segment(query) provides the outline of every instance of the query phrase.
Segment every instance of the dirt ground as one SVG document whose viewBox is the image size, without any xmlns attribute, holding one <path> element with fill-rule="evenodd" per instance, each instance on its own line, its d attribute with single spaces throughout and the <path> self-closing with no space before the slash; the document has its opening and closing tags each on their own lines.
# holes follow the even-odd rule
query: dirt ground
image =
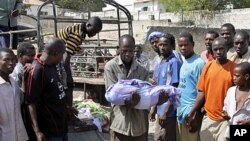
<svg viewBox="0 0 250 141">
<path fill-rule="evenodd" d="M 83 99 L 84 93 L 83 88 L 74 88 L 73 96 L 74 100 L 81 99 Z M 155 123 L 154 122 L 150 122 L 149 125 L 149 126 L 148 141 L 155 141 L 153 140 L 154 136 L 153 136 L 154 134 L 155 127 L 154 125 Z M 102 135 L 104 139 L 104 141 L 109 141 L 109 135 L 107 134 L 102 134 Z"/>
</svg>

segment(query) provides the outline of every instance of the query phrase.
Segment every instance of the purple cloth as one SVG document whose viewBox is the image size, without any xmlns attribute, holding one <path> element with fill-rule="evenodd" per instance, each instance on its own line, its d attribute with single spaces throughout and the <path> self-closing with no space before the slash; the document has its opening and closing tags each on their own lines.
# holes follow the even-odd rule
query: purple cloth
<svg viewBox="0 0 250 141">
<path fill-rule="evenodd" d="M 134 107 L 137 109 L 148 109 L 152 106 L 156 105 L 157 104 L 159 99 L 159 95 L 162 89 L 163 90 L 169 94 L 169 99 L 170 103 L 176 106 L 180 105 L 179 101 L 180 93 L 178 89 L 174 87 L 170 86 L 163 85 L 161 86 L 152 86 L 150 83 L 136 79 L 132 79 L 130 80 L 122 80 L 113 85 L 110 86 L 106 91 L 105 98 L 111 103 L 117 105 L 124 105 L 124 100 L 126 99 L 130 99 L 133 91 L 137 91 L 141 97 L 140 102 Z"/>
<path fill-rule="evenodd" d="M 156 38 L 159 39 L 164 33 L 156 31 L 151 33 L 150 33 L 148 37 L 148 41 L 150 42 L 151 40 Z"/>
</svg>

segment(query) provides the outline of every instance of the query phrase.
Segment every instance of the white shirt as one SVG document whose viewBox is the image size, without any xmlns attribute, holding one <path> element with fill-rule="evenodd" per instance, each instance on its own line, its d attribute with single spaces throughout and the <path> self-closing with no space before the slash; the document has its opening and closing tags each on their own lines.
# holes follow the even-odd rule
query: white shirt
<svg viewBox="0 0 250 141">
<path fill-rule="evenodd" d="M 237 86 L 233 86 L 228 89 L 226 97 L 224 101 L 224 105 L 223 110 L 226 111 L 231 118 L 230 117 L 229 124 L 232 125 L 237 125 L 237 122 L 241 120 L 246 120 L 250 119 L 250 96 L 247 98 L 241 108 L 237 111 L 236 108 L 236 98 L 235 100 L 236 94 L 236 90 Z M 228 137 L 229 137 L 229 127 L 228 127 L 225 133 L 225 136 Z"/>
<path fill-rule="evenodd" d="M 17 83 L 12 77 L 8 77 L 11 83 L 7 82 L 0 76 L 0 126 L 0 141 L 24 141 L 28 140 L 28 138 L 21 115 L 21 101 L 23 96 Z"/>
</svg>

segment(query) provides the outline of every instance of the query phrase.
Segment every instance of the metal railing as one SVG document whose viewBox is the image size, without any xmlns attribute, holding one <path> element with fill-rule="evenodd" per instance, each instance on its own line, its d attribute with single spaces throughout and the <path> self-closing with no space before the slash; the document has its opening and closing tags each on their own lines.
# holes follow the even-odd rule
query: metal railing
<svg viewBox="0 0 250 141">
<path fill-rule="evenodd" d="M 13 35 L 15 34 L 22 33 L 33 32 L 38 30 L 36 29 L 28 29 L 26 30 L 19 30 L 4 32 L 0 32 L 0 35 L 4 35 L 9 34 L 10 35 L 9 48 L 12 49 L 13 47 Z"/>
</svg>

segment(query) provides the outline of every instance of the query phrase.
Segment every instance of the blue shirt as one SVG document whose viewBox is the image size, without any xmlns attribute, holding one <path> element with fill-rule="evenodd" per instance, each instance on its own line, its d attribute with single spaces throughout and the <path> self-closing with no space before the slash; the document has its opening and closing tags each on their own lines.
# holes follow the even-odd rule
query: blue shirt
<svg viewBox="0 0 250 141">
<path fill-rule="evenodd" d="M 157 70 L 156 71 L 155 69 L 158 80 L 157 78 L 157 85 L 173 85 L 175 83 L 179 83 L 179 73 L 181 65 L 181 62 L 176 57 L 173 52 L 167 59 L 161 61 Z M 175 111 L 172 105 L 171 105 L 169 109 L 168 116 L 169 117 L 175 117 L 176 115 Z"/>
<path fill-rule="evenodd" d="M 205 63 L 197 54 L 194 54 L 193 56 L 185 60 L 183 60 L 183 63 L 180 70 L 180 80 L 178 88 L 179 88 L 181 92 L 181 96 L 180 101 L 181 105 L 177 108 L 177 118 L 178 122 L 183 123 L 185 119 L 191 110 L 195 102 L 197 95 L 198 91 L 196 87 L 197 83 Z"/>
</svg>

